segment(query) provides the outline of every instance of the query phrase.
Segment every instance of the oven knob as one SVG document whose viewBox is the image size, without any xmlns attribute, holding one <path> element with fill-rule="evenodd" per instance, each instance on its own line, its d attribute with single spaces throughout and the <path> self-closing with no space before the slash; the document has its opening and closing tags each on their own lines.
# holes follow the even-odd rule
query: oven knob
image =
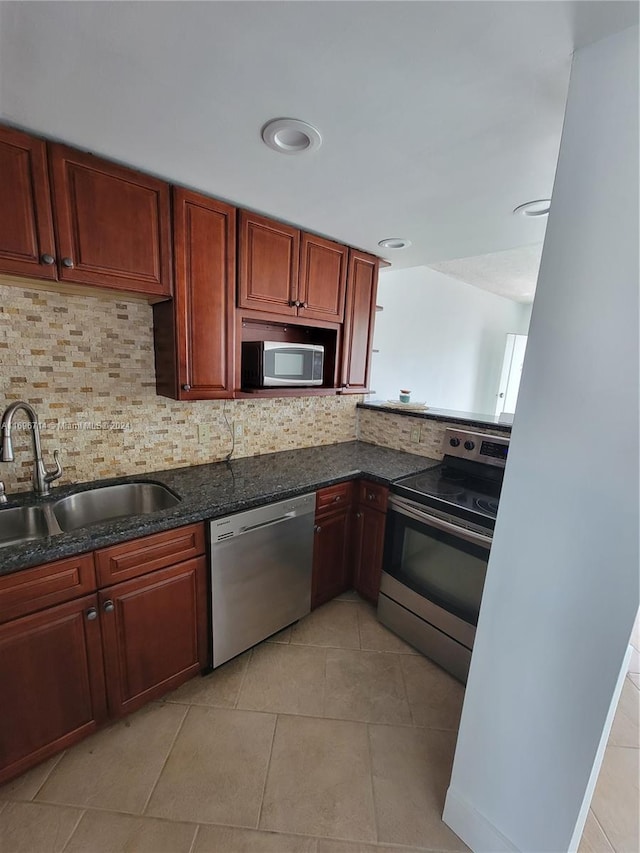
<svg viewBox="0 0 640 853">
<path fill-rule="evenodd" d="M 475 443 L 470 440 L 466 440 L 464 444 L 464 448 L 469 451 L 473 450 L 475 447 Z"/>
<path fill-rule="evenodd" d="M 454 437 L 449 440 L 449 442 L 452 447 L 456 447 L 460 445 L 460 441 L 459 439 Z"/>
</svg>

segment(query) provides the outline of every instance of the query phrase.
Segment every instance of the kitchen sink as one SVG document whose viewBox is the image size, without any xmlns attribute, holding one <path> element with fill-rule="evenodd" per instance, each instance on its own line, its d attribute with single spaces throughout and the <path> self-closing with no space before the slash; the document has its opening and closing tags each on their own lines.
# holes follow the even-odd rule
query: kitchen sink
<svg viewBox="0 0 640 853">
<path fill-rule="evenodd" d="M 41 508 L 24 506 L 4 509 L 0 510 L 0 547 L 17 544 L 45 537 L 50 534 L 46 517 Z"/>
<path fill-rule="evenodd" d="M 65 532 L 122 517 L 146 514 L 176 506 L 181 499 L 160 484 L 145 482 L 102 487 L 74 494 L 56 501 L 52 507 L 54 516 L 61 530 Z"/>
</svg>

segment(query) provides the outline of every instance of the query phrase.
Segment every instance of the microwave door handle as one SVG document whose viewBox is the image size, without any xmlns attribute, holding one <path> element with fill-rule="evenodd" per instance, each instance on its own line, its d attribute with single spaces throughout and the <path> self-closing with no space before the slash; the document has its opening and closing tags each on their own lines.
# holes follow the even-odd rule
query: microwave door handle
<svg viewBox="0 0 640 853">
<path fill-rule="evenodd" d="M 429 525 L 444 532 L 451 533 L 471 543 L 490 548 L 492 542 L 492 538 L 458 526 L 445 521 L 425 513 L 417 511 L 412 511 L 403 506 L 401 507 L 396 504 L 392 508 L 394 511 L 418 521 Z"/>
</svg>

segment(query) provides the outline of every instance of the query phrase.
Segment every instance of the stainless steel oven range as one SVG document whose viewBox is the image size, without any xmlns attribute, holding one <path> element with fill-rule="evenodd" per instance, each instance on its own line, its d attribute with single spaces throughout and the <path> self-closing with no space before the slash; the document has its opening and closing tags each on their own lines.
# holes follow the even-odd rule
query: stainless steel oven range
<svg viewBox="0 0 640 853">
<path fill-rule="evenodd" d="M 389 502 L 382 577 L 377 616 L 381 622 L 462 681 L 466 683 L 509 443 L 509 438 L 447 428 L 444 439 L 444 458 L 441 464 L 425 472 L 400 479 L 392 485 Z"/>
</svg>

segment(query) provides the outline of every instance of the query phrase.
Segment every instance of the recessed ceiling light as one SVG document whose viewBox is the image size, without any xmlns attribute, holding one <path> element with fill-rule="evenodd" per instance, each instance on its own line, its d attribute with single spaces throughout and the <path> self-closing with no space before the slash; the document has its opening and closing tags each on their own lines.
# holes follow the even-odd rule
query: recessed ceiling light
<svg viewBox="0 0 640 853">
<path fill-rule="evenodd" d="M 322 136 L 316 128 L 305 122 L 295 119 L 284 118 L 271 120 L 263 127 L 261 132 L 262 138 L 266 145 L 279 153 L 292 154 L 307 152 L 318 149 L 322 143 Z"/>
<path fill-rule="evenodd" d="M 401 238 L 387 238 L 379 241 L 378 246 L 382 248 L 389 249 L 403 249 L 408 247 L 412 245 L 411 241 Z"/>
<path fill-rule="evenodd" d="M 522 204 L 516 207 L 512 212 L 531 217 L 543 216 L 549 214 L 551 199 L 539 199 Z"/>
</svg>

